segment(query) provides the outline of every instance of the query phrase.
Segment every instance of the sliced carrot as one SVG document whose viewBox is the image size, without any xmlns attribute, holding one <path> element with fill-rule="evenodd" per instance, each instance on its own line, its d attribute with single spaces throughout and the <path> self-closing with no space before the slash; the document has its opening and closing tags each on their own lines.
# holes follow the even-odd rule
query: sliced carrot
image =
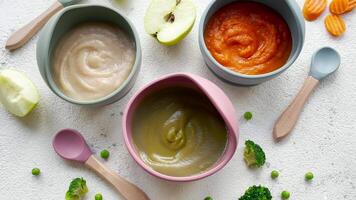
<svg viewBox="0 0 356 200">
<path fill-rule="evenodd" d="M 347 10 L 349 6 L 349 0 L 333 0 L 330 5 L 330 11 L 331 13 L 339 15 L 345 13 Z"/>
<path fill-rule="evenodd" d="M 352 10 L 356 7 L 356 0 L 349 0 L 348 8 L 347 8 L 346 12 L 348 12 Z"/>
<path fill-rule="evenodd" d="M 303 9 L 303 14 L 305 19 L 309 21 L 312 21 L 317 19 L 323 12 L 326 8 L 327 4 L 327 0 L 305 0 L 304 6 Z"/>
<path fill-rule="evenodd" d="M 346 26 L 344 21 L 342 17 L 338 15 L 331 15 L 333 14 L 326 16 L 324 23 L 325 21 L 325 26 L 329 33 L 334 36 L 339 36 L 343 34 L 346 30 Z"/>
</svg>

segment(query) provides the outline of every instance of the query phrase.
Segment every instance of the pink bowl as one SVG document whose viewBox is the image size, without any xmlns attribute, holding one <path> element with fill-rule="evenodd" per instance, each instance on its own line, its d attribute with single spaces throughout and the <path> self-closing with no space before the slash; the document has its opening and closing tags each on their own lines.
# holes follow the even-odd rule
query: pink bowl
<svg viewBox="0 0 356 200">
<path fill-rule="evenodd" d="M 152 82 L 136 93 L 129 102 L 123 114 L 123 124 L 122 124 L 125 143 L 131 155 L 134 159 L 145 171 L 154 176 L 165 180 L 177 182 L 186 182 L 198 180 L 209 176 L 215 173 L 224 167 L 231 159 L 237 147 L 239 133 L 237 116 L 234 108 L 230 100 L 220 88 L 208 80 L 199 76 L 187 73 L 174 73 L 176 74 L 171 74 L 158 79 Z M 172 87 L 173 86 L 186 86 L 191 87 L 200 91 L 207 96 L 220 114 L 225 122 L 228 130 L 228 142 L 224 153 L 218 161 L 208 170 L 195 175 L 184 177 L 175 177 L 162 174 L 154 170 L 143 162 L 137 152 L 132 137 L 132 132 L 131 128 L 132 124 L 132 118 L 138 105 L 145 96 L 157 90 L 168 87 Z"/>
</svg>

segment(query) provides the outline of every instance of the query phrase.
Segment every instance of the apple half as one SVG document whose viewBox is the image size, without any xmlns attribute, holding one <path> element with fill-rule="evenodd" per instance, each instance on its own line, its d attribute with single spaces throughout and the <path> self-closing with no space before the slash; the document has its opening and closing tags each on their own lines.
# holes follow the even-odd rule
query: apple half
<svg viewBox="0 0 356 200">
<path fill-rule="evenodd" d="M 158 41 L 163 44 L 168 46 L 177 44 L 179 42 L 190 32 L 194 24 L 196 17 L 196 11 L 194 3 L 190 0 L 152 0 L 146 12 L 144 20 L 144 24 L 146 32 L 151 35 L 157 38 Z"/>
<path fill-rule="evenodd" d="M 11 113 L 17 116 L 22 117 L 26 116 L 29 113 L 35 108 L 39 101 L 40 97 L 36 87 L 30 79 L 23 73 L 13 69 L 0 69 L 0 103 Z"/>
</svg>

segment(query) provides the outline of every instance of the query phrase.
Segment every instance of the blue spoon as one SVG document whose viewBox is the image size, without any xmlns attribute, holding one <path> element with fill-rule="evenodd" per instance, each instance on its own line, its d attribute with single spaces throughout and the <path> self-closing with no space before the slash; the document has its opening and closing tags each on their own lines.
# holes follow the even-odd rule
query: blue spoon
<svg viewBox="0 0 356 200">
<path fill-rule="evenodd" d="M 7 41 L 5 48 L 6 48 L 12 51 L 22 46 L 27 43 L 27 41 L 31 39 L 43 26 L 52 16 L 60 10 L 67 6 L 72 5 L 80 1 L 81 0 L 56 0 L 54 4 L 43 13 L 39 16 L 23 27 L 11 35 Z"/>
<path fill-rule="evenodd" d="M 335 72 L 339 68 L 340 62 L 340 56 L 337 51 L 330 47 L 324 47 L 315 52 L 312 58 L 311 67 L 309 75 L 305 81 L 303 86 L 293 101 L 282 114 L 275 124 L 274 128 L 273 133 L 274 138 L 278 140 L 284 137 L 290 133 L 293 129 L 298 119 L 306 101 L 313 90 L 318 84 L 320 80 Z"/>
</svg>

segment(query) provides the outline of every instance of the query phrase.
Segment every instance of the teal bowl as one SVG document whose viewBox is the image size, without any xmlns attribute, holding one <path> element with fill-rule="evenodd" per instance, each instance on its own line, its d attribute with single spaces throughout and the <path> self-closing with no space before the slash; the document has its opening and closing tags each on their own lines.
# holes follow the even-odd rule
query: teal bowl
<svg viewBox="0 0 356 200">
<path fill-rule="evenodd" d="M 50 89 L 59 97 L 71 103 L 86 106 L 101 106 L 112 103 L 117 101 L 127 94 L 134 84 L 141 66 L 142 58 L 142 54 L 139 37 L 132 23 L 125 17 L 117 11 L 107 7 L 99 5 L 87 5 L 77 5 L 69 6 L 64 9 L 51 18 L 40 33 L 39 39 L 37 43 L 37 49 L 36 54 L 39 70 L 43 79 Z M 57 86 L 52 77 L 53 72 L 52 63 L 54 51 L 59 39 L 68 31 L 79 24 L 86 22 L 93 22 L 91 21 L 100 22 L 107 22 L 116 25 L 127 33 L 134 45 L 136 52 L 134 65 L 127 79 L 113 92 L 107 96 L 99 99 L 88 101 L 79 101 L 66 96 Z"/>
<path fill-rule="evenodd" d="M 199 30 L 199 43 L 201 52 L 205 61 L 210 70 L 221 79 L 225 81 L 233 84 L 249 86 L 259 84 L 269 80 L 278 76 L 292 65 L 299 56 L 303 46 L 305 37 L 305 22 L 300 9 L 295 0 L 226 0 L 212 0 L 203 13 L 200 21 Z M 261 3 L 273 9 L 282 16 L 288 25 L 292 35 L 292 50 L 288 61 L 280 68 L 274 71 L 265 74 L 255 75 L 247 75 L 233 71 L 225 67 L 216 61 L 210 53 L 206 46 L 204 39 L 204 33 L 206 25 L 213 14 L 226 5 L 237 1 L 251 1 Z"/>
</svg>

